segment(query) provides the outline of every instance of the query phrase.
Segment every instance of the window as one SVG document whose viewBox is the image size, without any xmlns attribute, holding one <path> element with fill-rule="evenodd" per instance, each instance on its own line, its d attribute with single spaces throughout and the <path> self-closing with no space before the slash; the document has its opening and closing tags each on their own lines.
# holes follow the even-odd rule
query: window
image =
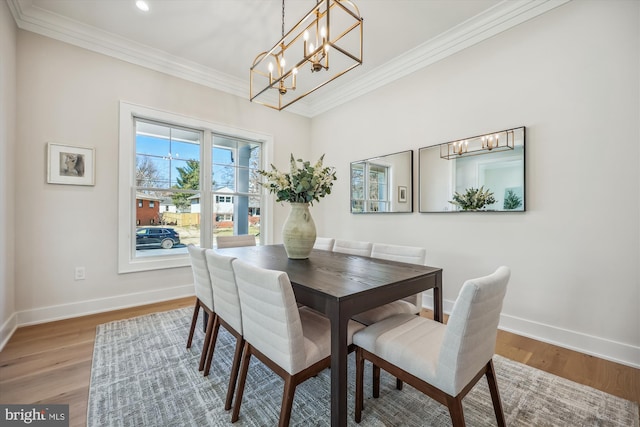
<svg viewBox="0 0 640 427">
<path fill-rule="evenodd" d="M 121 102 L 120 106 L 119 211 L 119 273 L 190 265 L 186 245 L 191 243 L 203 247 L 215 247 L 217 235 L 244 234 L 256 234 L 259 243 L 269 235 L 259 214 L 264 210 L 258 170 L 267 164 L 272 139 L 265 135 L 232 128 Z M 136 199 L 139 208 L 146 199 L 149 209 L 137 210 L 133 208 Z M 144 227 L 148 227 L 149 232 L 139 233 Z"/>
<path fill-rule="evenodd" d="M 368 162 L 363 162 L 351 165 L 351 196 L 352 212 L 388 212 L 390 202 L 388 181 L 389 179 L 389 167 Z"/>
<path fill-rule="evenodd" d="M 388 174 L 388 166 L 384 166 L 372 164 L 369 167 L 369 190 L 368 194 L 369 198 L 369 212 L 376 212 L 381 211 L 384 212 L 389 212 L 389 207 Z"/>
</svg>

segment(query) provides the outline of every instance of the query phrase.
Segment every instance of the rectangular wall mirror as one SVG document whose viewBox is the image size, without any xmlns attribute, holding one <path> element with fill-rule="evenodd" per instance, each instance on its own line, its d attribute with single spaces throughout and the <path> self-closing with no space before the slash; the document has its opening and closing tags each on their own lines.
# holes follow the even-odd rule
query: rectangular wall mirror
<svg viewBox="0 0 640 427">
<path fill-rule="evenodd" d="M 413 159 L 413 150 L 396 153 L 354 162 L 351 163 L 351 213 L 386 213 L 413 212 L 412 195 Z"/>
<path fill-rule="evenodd" d="M 423 148 L 419 149 L 419 212 L 431 212 L 494 211 L 504 212 L 525 211 L 525 126 Z"/>
</svg>

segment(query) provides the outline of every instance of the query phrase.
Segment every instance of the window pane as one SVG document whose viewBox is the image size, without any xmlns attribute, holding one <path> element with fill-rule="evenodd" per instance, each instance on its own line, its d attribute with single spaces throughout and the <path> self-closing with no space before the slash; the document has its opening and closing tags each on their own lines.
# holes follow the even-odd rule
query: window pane
<svg viewBox="0 0 640 427">
<path fill-rule="evenodd" d="M 144 208 L 137 208 L 136 213 L 136 257 L 171 255 L 178 253 L 187 253 L 186 245 L 192 243 L 200 247 L 200 222 L 199 195 L 195 193 L 180 193 L 172 191 L 158 191 L 138 190 L 135 195 L 139 206 L 141 201 L 148 201 Z M 190 202 L 188 211 L 182 211 L 178 208 L 177 201 L 186 197 Z"/>
<path fill-rule="evenodd" d="M 243 234 L 250 234 L 256 236 L 256 244 L 260 244 L 260 215 L 259 198 L 244 196 L 237 196 L 232 199 L 239 200 L 239 203 L 217 202 L 213 199 L 214 224 L 213 233 L 213 246 L 217 247 L 217 236 L 223 236 Z M 242 227 L 246 223 L 246 229 Z"/>
<path fill-rule="evenodd" d="M 186 246 L 190 243 L 200 246 L 200 196 L 197 191 L 200 187 L 200 144 L 202 132 L 136 119 L 136 199 L 137 203 L 135 257 L 161 256 L 187 253 Z"/>
<path fill-rule="evenodd" d="M 182 188 L 195 189 L 199 188 L 199 173 L 201 132 L 137 120 L 136 125 L 136 183 L 137 187 L 170 188 Z"/>
<path fill-rule="evenodd" d="M 260 182 L 261 178 L 257 171 L 261 166 L 261 145 L 257 143 L 222 135 L 214 135 L 211 154 L 213 167 L 212 179 L 214 224 L 213 233 L 213 242 L 215 247 L 217 235 L 236 235 L 249 234 L 256 235 L 259 243 L 260 225 Z"/>
</svg>

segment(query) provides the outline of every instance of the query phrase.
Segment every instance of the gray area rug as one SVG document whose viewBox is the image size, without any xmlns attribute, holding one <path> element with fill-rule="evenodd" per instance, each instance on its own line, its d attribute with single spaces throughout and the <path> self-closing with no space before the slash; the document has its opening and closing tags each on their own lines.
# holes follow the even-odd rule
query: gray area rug
<svg viewBox="0 0 640 427">
<path fill-rule="evenodd" d="M 235 342 L 234 338 L 221 328 L 209 377 L 204 377 L 197 369 L 204 335 L 199 323 L 192 348 L 185 349 L 192 309 L 181 309 L 98 325 L 95 345 L 88 406 L 88 426 L 230 426 L 230 413 L 223 408 Z M 637 404 L 512 361 L 497 355 L 494 360 L 507 426 L 609 426 L 639 427 L 639 417 Z M 406 385 L 402 391 L 395 390 L 395 379 L 383 371 L 380 399 L 371 398 L 370 367 L 365 368 L 365 406 L 361 427 L 394 426 L 450 426 L 451 422 L 446 408 Z M 238 423 L 233 426 L 277 426 L 282 394 L 283 381 L 253 357 Z M 291 421 L 292 426 L 328 426 L 330 414 L 330 377 L 327 371 L 297 387 Z M 468 427 L 496 425 L 486 380 L 482 379 L 466 397 L 463 404 Z M 349 425 L 354 427 L 354 357 L 351 353 L 349 361 Z"/>
</svg>

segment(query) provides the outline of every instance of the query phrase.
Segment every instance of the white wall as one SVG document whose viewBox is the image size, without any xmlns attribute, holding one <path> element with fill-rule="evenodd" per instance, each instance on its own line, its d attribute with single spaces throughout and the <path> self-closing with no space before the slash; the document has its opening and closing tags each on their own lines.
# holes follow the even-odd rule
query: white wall
<svg viewBox="0 0 640 427">
<path fill-rule="evenodd" d="M 35 322 L 193 294 L 192 274 L 189 268 L 117 275 L 117 212 L 119 100 L 238 128 L 272 135 L 274 140 L 274 164 L 286 168 L 290 151 L 295 150 L 296 155 L 307 156 L 307 141 L 310 130 L 310 120 L 293 114 L 268 109 L 242 98 L 226 94 L 25 31 L 18 31 L 18 89 L 16 169 L 15 187 L 16 195 L 16 307 L 19 325 Z M 96 148 L 96 186 L 90 187 L 46 184 L 46 142 L 55 142 Z M 284 220 L 284 208 L 276 205 L 275 229 L 279 231 Z M 74 281 L 74 269 L 77 265 L 86 267 L 86 280 Z M 280 233 L 274 233 L 274 241 L 280 241 Z"/>
<path fill-rule="evenodd" d="M 0 2 L 0 350 L 16 326 L 15 308 L 14 257 L 14 206 L 15 202 L 13 158 L 16 145 L 15 111 L 16 101 L 16 50 L 17 28 L 8 7 L 6 2 Z"/>
<path fill-rule="evenodd" d="M 573 1 L 312 120 L 312 157 L 325 153 L 329 163 L 337 166 L 338 184 L 330 196 L 319 203 L 315 215 L 319 235 L 428 247 L 428 263 L 443 268 L 445 306 L 450 308 L 464 280 L 486 274 L 503 264 L 512 267 L 512 276 L 503 310 L 502 328 L 640 367 L 640 293 L 639 288 L 640 242 L 640 65 L 640 3 L 636 1 Z M 516 213 L 364 215 L 349 215 L 349 162 L 369 156 L 426 146 L 522 125 L 527 127 L 526 159 L 527 213 Z M 389 141 L 409 141 L 403 146 L 387 146 Z"/>
</svg>

